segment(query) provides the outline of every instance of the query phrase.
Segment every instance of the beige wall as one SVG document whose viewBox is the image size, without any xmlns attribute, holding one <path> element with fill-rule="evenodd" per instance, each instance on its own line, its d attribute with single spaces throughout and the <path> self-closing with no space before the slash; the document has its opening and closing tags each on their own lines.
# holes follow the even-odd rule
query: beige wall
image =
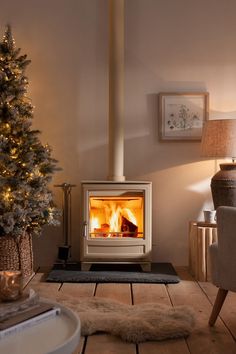
<svg viewBox="0 0 236 354">
<path fill-rule="evenodd" d="M 216 168 L 214 161 L 203 161 L 199 156 L 199 142 L 158 142 L 157 95 L 159 91 L 208 91 L 210 95 L 210 118 L 226 118 L 235 117 L 236 105 L 236 23 L 235 18 L 236 0 L 126 0 L 126 40 L 125 65 L 126 77 L 125 100 L 125 174 L 127 179 L 151 180 L 153 184 L 153 257 L 155 261 L 170 261 L 177 265 L 186 265 L 188 261 L 188 221 L 202 217 L 202 208 L 212 207 L 209 187 L 210 179 Z M 27 53 L 32 62 L 27 72 L 30 82 L 30 96 L 35 106 L 34 126 L 42 131 L 41 140 L 50 144 L 63 170 L 55 175 L 53 184 L 65 182 L 78 184 L 72 191 L 73 205 L 73 230 L 72 251 L 74 258 L 78 256 L 80 184 L 81 179 L 106 179 L 108 172 L 108 87 L 107 44 L 108 40 L 107 25 L 107 0 L 0 0 L 0 26 L 2 34 L 7 21 L 11 23 L 17 44 L 22 48 L 22 53 Z M 62 241 L 62 228 L 47 228 L 40 239 L 34 240 L 35 264 L 51 265 L 56 258 L 57 247 Z M 57 203 L 61 204 L 61 191 L 53 187 Z"/>
</svg>

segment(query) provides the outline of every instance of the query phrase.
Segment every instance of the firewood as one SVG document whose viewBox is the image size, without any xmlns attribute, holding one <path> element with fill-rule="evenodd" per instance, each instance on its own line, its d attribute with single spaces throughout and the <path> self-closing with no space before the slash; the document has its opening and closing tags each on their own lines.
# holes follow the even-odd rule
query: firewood
<svg viewBox="0 0 236 354">
<path fill-rule="evenodd" d="M 109 232 L 109 228 L 110 228 L 109 224 L 102 224 L 100 228 L 94 228 L 95 237 L 108 237 Z"/>
<path fill-rule="evenodd" d="M 138 227 L 126 218 L 123 216 L 122 215 L 121 231 L 124 232 L 123 236 L 126 237 L 137 237 L 138 235 Z"/>
</svg>

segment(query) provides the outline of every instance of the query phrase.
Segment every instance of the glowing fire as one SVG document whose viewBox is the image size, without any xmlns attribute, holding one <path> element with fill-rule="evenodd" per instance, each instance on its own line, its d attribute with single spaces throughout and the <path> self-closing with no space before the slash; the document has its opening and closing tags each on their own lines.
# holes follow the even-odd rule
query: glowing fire
<svg viewBox="0 0 236 354">
<path fill-rule="evenodd" d="M 130 209 L 126 208 L 124 208 L 122 214 L 122 215 L 126 216 L 128 220 L 129 220 L 135 225 L 137 225 L 137 221 L 134 215 L 131 211 Z"/>
<path fill-rule="evenodd" d="M 99 218 L 99 212 L 96 210 L 91 211 L 90 222 L 90 229 L 93 236 L 91 237 L 100 237 L 129 236 L 138 237 L 138 223 L 136 218 L 133 212 L 127 207 L 123 208 L 115 203 L 108 202 L 104 206 L 105 221 L 104 223 L 104 214 Z"/>
<path fill-rule="evenodd" d="M 91 228 L 94 232 L 94 229 L 99 228 L 99 221 L 97 217 L 92 217 L 91 220 Z"/>
<path fill-rule="evenodd" d="M 113 232 L 117 232 L 121 230 L 121 210 L 123 210 L 119 207 L 115 208 L 115 205 L 112 205 L 111 210 L 111 215 L 110 219 L 108 223 L 109 226 L 110 224 L 110 229 L 109 231 Z"/>
</svg>

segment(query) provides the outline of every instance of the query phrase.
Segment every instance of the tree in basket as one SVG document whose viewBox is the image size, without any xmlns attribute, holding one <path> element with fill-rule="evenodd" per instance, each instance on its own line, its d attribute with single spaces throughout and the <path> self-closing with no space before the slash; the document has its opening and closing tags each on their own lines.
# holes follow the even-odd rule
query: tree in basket
<svg viewBox="0 0 236 354">
<path fill-rule="evenodd" d="M 40 131 L 31 129 L 33 114 L 33 107 L 30 100 L 27 96 L 28 79 L 25 75 L 25 69 L 30 62 L 25 55 L 20 55 L 20 48 L 16 49 L 10 26 L 8 24 L 3 39 L 0 43 L 0 269 L 20 269 L 27 273 L 32 273 L 32 249 L 31 236 L 40 234 L 43 226 L 47 224 L 58 224 L 57 218 L 58 212 L 54 205 L 51 192 L 47 187 L 56 168 L 56 160 L 51 157 L 51 150 L 48 145 L 43 146 L 38 137 Z M 22 268 L 29 268 L 31 263 L 31 270 Z M 30 253 L 26 249 L 30 249 Z"/>
</svg>

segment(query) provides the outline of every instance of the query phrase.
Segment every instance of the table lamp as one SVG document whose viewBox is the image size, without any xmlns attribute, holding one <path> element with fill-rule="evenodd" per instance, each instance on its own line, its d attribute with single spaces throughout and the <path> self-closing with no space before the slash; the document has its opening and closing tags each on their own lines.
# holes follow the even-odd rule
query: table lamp
<svg viewBox="0 0 236 354">
<path fill-rule="evenodd" d="M 220 206 L 236 206 L 236 165 L 235 161 L 236 157 L 236 119 L 221 119 L 217 120 L 210 120 L 206 121 L 203 127 L 201 146 L 201 156 L 218 159 L 225 158 L 231 158 L 232 162 L 220 164 L 220 170 L 212 177 L 211 184 L 212 197 L 215 209 Z"/>
</svg>

